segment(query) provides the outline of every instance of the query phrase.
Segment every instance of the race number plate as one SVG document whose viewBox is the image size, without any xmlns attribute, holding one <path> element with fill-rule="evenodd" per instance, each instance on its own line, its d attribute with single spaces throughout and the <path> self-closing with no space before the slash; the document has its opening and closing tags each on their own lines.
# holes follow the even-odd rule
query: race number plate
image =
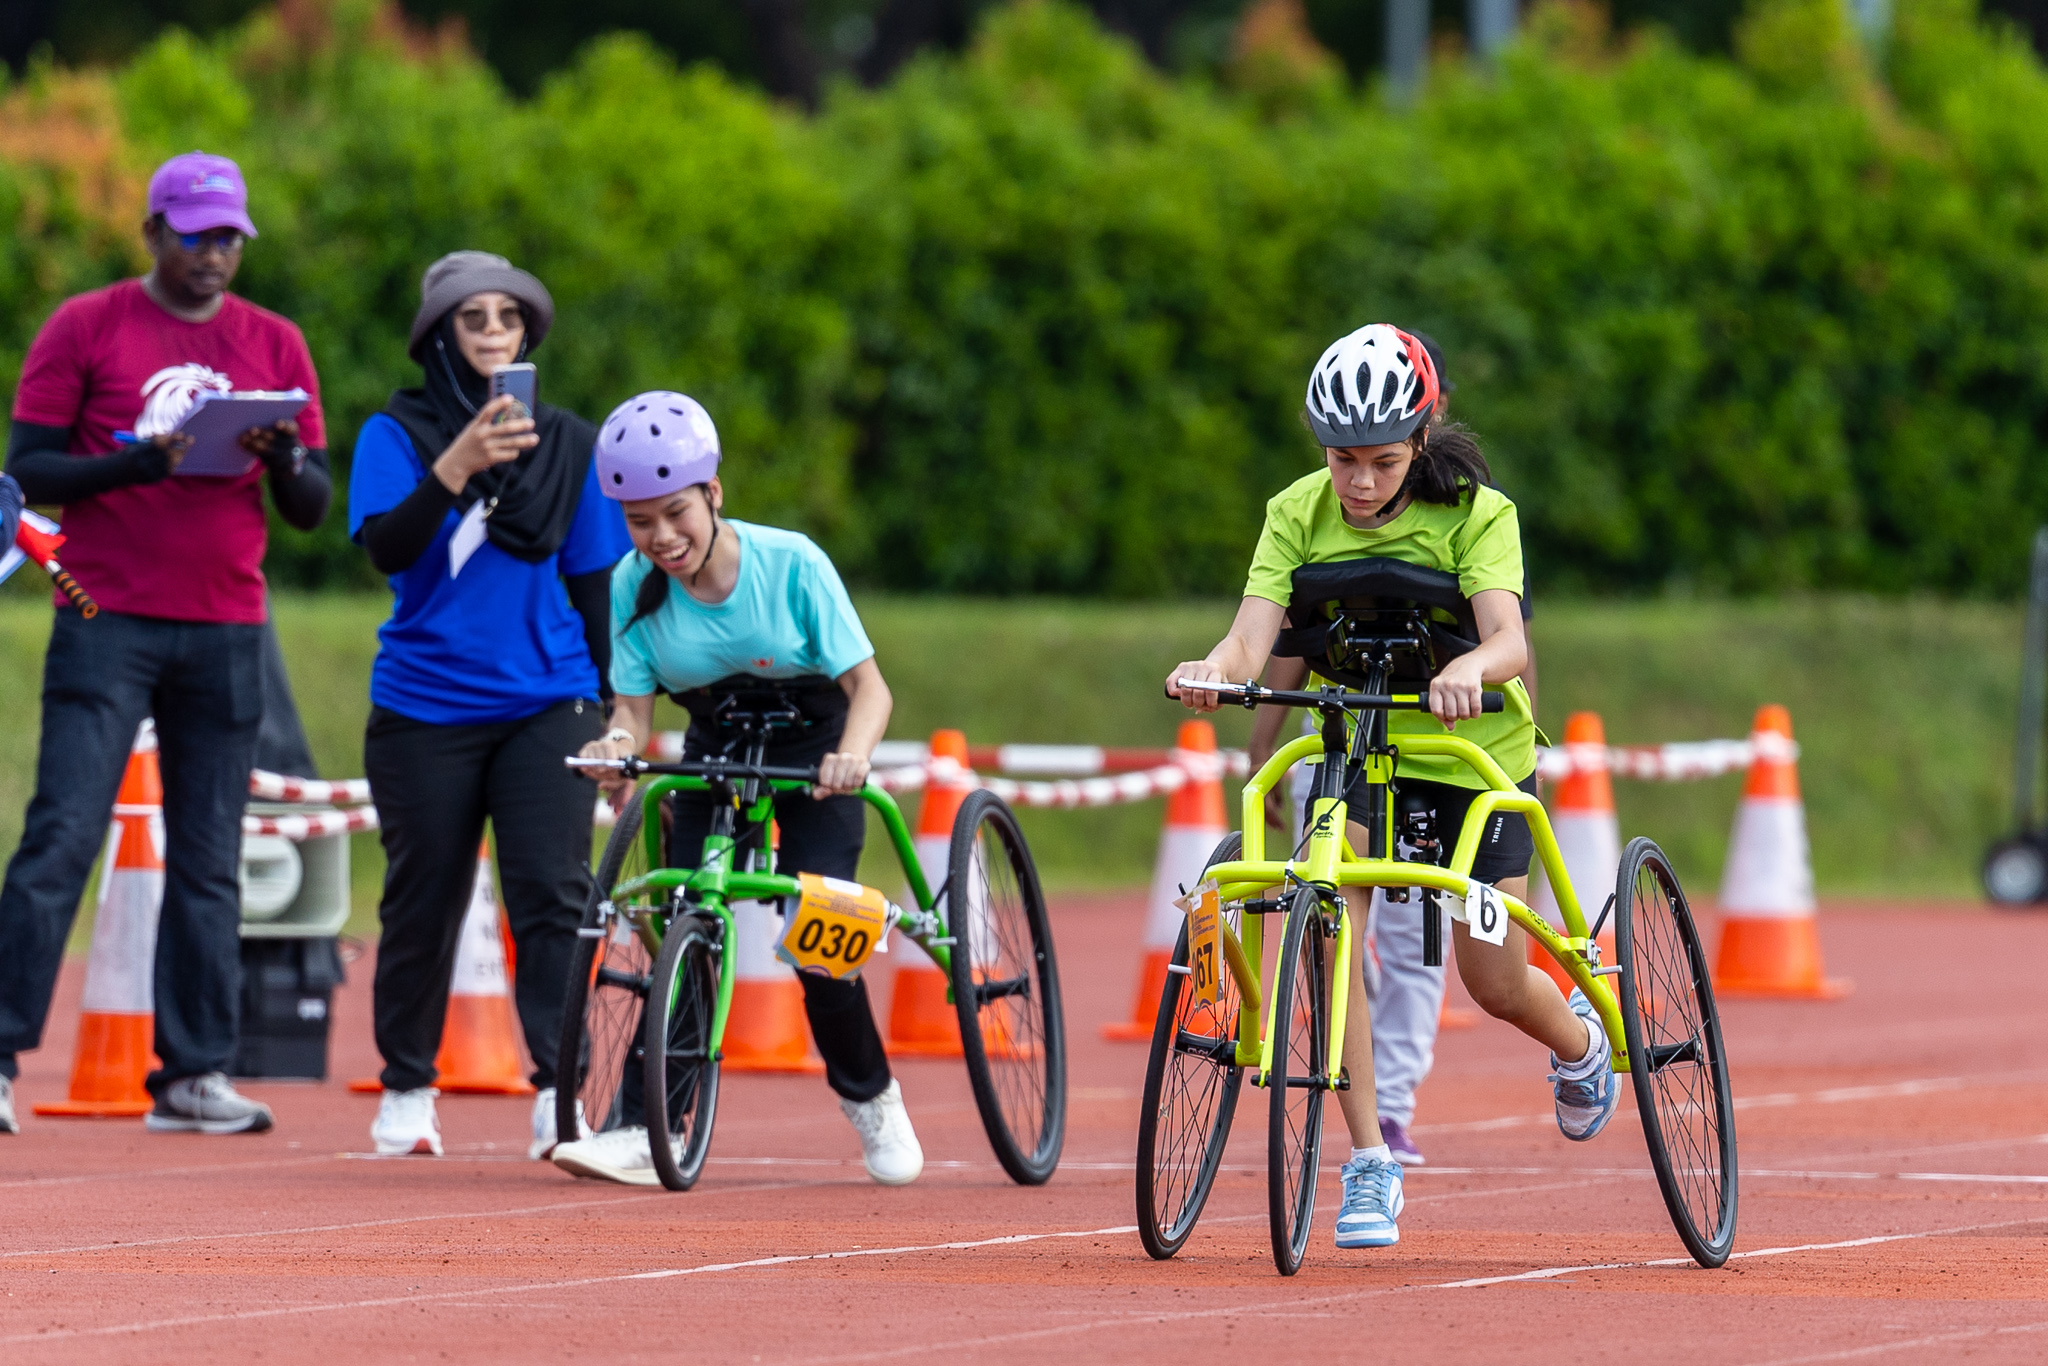
<svg viewBox="0 0 2048 1366">
<path fill-rule="evenodd" d="M 1465 903 L 1466 918 L 1471 935 L 1475 939 L 1498 946 L 1504 944 L 1510 918 L 1498 891 L 1491 885 L 1473 879 L 1470 883 Z"/>
<path fill-rule="evenodd" d="M 1217 883 L 1211 878 L 1175 903 L 1188 917 L 1188 966 L 1195 999 L 1214 1006 L 1218 999 L 1220 952 L 1220 906 Z"/>
<path fill-rule="evenodd" d="M 889 903 L 880 891 L 851 882 L 803 873 L 798 878 L 802 891 L 796 910 L 790 914 L 776 949 L 776 956 L 801 972 L 813 973 L 842 980 L 854 980 L 889 928 Z"/>
</svg>

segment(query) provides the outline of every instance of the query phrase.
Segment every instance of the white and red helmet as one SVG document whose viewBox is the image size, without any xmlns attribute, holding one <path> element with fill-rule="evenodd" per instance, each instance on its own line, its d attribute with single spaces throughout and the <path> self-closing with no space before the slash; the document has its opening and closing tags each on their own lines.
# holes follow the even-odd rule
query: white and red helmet
<svg viewBox="0 0 2048 1366">
<path fill-rule="evenodd" d="M 594 454 L 601 488 L 606 496 L 621 502 L 660 497 L 710 480 L 717 472 L 721 457 L 719 435 L 707 411 L 692 398 L 674 391 L 652 391 L 635 396 L 616 407 L 601 426 Z"/>
<path fill-rule="evenodd" d="M 1440 379 L 1424 345 L 1413 335 L 1385 323 L 1364 326 L 1331 344 L 1314 367 L 1307 389 L 1306 414 L 1314 435 L 1326 447 L 1380 446 L 1405 440 L 1426 423 L 1441 401 Z"/>
</svg>

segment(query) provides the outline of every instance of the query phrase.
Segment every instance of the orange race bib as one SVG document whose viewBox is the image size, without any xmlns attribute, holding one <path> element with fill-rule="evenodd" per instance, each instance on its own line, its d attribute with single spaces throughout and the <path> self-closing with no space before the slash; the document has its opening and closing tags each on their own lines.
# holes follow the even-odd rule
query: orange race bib
<svg viewBox="0 0 2048 1366">
<path fill-rule="evenodd" d="M 1196 1000 L 1214 1006 L 1218 1001 L 1220 950 L 1220 906 L 1217 883 L 1211 878 L 1174 903 L 1186 914 L 1188 921 L 1188 967 Z"/>
<path fill-rule="evenodd" d="M 813 973 L 841 980 L 854 980 L 889 930 L 890 904 L 880 891 L 851 882 L 810 874 L 798 875 L 802 894 L 795 910 L 789 916 L 776 948 L 777 957 L 801 972 Z"/>
</svg>

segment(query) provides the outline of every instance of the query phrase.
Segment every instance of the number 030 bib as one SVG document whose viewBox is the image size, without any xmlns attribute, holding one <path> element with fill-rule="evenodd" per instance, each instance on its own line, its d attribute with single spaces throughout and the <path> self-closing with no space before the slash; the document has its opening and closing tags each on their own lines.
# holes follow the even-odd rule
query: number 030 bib
<svg viewBox="0 0 2048 1366">
<path fill-rule="evenodd" d="M 776 946 L 776 956 L 798 970 L 844 980 L 855 979 L 886 933 L 889 925 L 889 903 L 880 891 L 851 882 L 810 874 L 799 874 L 801 896 Z"/>
</svg>

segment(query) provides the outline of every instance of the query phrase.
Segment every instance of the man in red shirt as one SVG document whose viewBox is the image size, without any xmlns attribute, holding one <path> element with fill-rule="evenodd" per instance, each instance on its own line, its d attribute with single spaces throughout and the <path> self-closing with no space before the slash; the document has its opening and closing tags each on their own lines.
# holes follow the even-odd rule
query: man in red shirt
<svg viewBox="0 0 2048 1366">
<path fill-rule="evenodd" d="M 196 152 L 173 158 L 153 175 L 143 236 L 155 263 L 148 274 L 65 301 L 31 343 L 16 394 L 6 465 L 31 503 L 64 505 L 65 565 L 102 606 L 91 622 L 60 599 L 46 663 L 37 787 L 0 893 L 0 1133 L 17 1130 L 12 1095 L 17 1053 L 38 1047 L 62 953 L 139 722 L 155 717 L 165 794 L 166 878 L 154 971 L 155 1050 L 163 1065 L 149 1076 L 151 1131 L 256 1132 L 272 1126 L 269 1108 L 239 1095 L 226 1079 L 239 1031 L 239 829 L 262 712 L 266 588 L 260 566 L 266 543 L 263 485 L 288 523 L 309 530 L 325 516 L 331 492 L 316 375 L 302 333 L 288 321 L 226 292 L 252 236 L 243 180 L 233 161 Z M 315 395 L 297 419 L 241 435 L 252 464 L 240 475 L 179 475 L 190 438 L 174 432 L 201 393 L 295 389 Z"/>
</svg>

